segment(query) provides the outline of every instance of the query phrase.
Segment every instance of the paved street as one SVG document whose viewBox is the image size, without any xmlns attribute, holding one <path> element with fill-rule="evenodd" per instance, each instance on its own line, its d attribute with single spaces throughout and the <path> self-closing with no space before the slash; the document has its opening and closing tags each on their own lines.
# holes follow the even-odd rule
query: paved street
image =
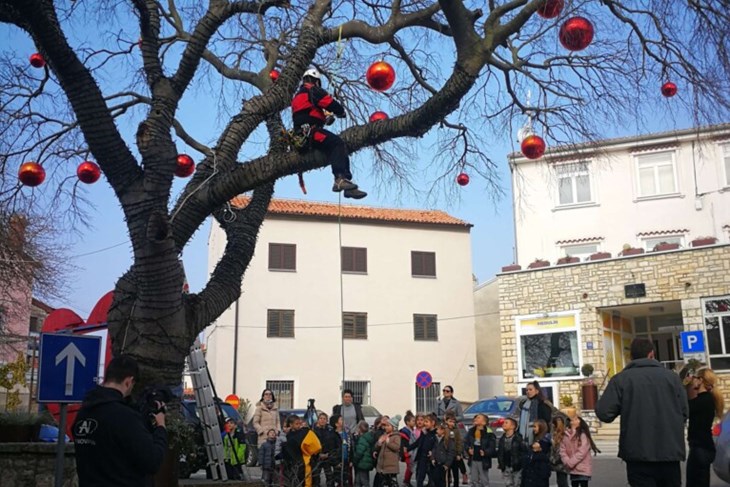
<svg viewBox="0 0 730 487">
<path fill-rule="evenodd" d="M 624 463 L 619 459 L 615 457 L 615 453 L 609 454 L 602 454 L 594 458 L 593 468 L 594 472 L 593 479 L 590 483 L 590 487 L 622 487 L 627 485 Z M 501 487 L 505 485 L 500 476 L 497 470 L 493 468 L 490 472 L 490 487 Z M 719 479 L 712 473 L 711 487 L 725 487 L 730 485 Z M 252 468 L 247 470 L 253 479 L 260 479 L 260 468 Z M 205 478 L 204 472 L 195 475 L 194 478 Z M 554 474 L 551 480 L 551 487 L 556 486 Z M 683 480 L 684 478 L 684 463 L 683 466 Z"/>
</svg>

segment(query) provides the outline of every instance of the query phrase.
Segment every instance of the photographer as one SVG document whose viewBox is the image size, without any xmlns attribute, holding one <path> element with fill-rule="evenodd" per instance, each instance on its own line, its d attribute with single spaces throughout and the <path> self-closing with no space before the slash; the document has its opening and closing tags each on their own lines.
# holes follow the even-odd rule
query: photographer
<svg viewBox="0 0 730 487">
<path fill-rule="evenodd" d="M 122 355 L 111 360 L 106 370 L 104 382 L 87 393 L 73 426 L 73 433 L 75 440 L 76 464 L 80 487 L 103 486 L 107 487 L 118 486 L 140 487 L 147 484 L 147 478 L 157 472 L 162 462 L 167 446 L 164 403 L 156 401 L 154 414 L 145 417 L 126 400 L 131 394 L 139 369 L 135 359 Z"/>
</svg>

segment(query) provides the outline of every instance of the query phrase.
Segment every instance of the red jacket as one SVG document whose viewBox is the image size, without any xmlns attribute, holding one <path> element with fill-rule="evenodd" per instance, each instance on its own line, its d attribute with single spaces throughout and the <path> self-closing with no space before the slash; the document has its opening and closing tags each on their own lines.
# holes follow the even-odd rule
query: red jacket
<svg viewBox="0 0 730 487">
<path fill-rule="evenodd" d="M 320 127 L 323 126 L 326 118 L 324 110 L 334 113 L 337 117 L 344 117 L 345 113 L 344 108 L 330 95 L 325 90 L 320 87 L 310 83 L 304 83 L 297 92 L 294 97 L 291 104 L 293 115 L 294 126 L 298 127 L 304 124 L 308 124 Z"/>
</svg>

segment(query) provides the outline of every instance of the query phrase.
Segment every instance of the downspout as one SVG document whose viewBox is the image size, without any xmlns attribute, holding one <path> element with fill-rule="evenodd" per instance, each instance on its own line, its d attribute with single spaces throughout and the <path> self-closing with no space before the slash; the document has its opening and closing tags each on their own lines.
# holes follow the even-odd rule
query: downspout
<svg viewBox="0 0 730 487">
<path fill-rule="evenodd" d="M 515 182 L 514 180 L 515 176 L 514 172 L 515 170 L 515 166 L 514 161 L 510 160 L 509 164 L 511 175 L 511 187 L 513 202 L 513 236 L 514 240 L 513 255 L 513 263 L 518 264 L 519 260 L 517 240 L 516 206 L 515 193 Z"/>
<path fill-rule="evenodd" d="M 232 394 L 236 395 L 237 371 L 238 348 L 239 316 L 239 298 L 237 298 L 235 302 L 234 315 L 234 346 L 233 355 Z"/>
</svg>

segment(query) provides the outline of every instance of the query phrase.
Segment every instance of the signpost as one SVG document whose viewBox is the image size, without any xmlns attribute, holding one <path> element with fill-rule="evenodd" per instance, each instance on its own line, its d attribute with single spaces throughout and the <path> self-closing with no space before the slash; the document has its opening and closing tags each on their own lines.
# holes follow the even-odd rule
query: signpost
<svg viewBox="0 0 730 487">
<path fill-rule="evenodd" d="M 422 389 L 426 389 L 430 387 L 433 381 L 432 376 L 428 371 L 421 371 L 417 373 L 416 380 L 417 385 Z"/>
<path fill-rule="evenodd" d="M 63 471 L 65 444 L 66 416 L 66 408 L 69 403 L 78 403 L 82 401 L 85 393 L 96 385 L 99 368 L 99 362 L 101 338 L 96 336 L 42 333 L 40 344 L 40 360 L 38 378 L 38 402 L 47 402 L 60 403 L 61 410 L 60 415 L 55 472 L 55 487 L 63 486 Z"/>
</svg>

